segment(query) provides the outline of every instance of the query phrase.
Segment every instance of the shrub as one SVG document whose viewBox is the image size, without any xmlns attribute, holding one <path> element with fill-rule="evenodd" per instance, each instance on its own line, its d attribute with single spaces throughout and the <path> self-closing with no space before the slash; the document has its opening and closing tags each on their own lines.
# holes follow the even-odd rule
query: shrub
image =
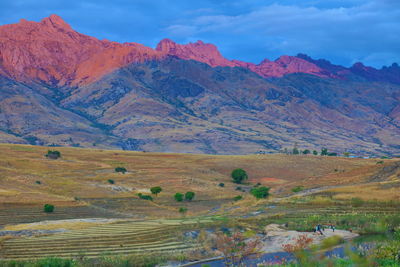
<svg viewBox="0 0 400 267">
<path fill-rule="evenodd" d="M 153 201 L 153 198 L 151 196 L 142 194 L 143 193 L 138 193 L 138 196 L 140 199 Z"/>
<path fill-rule="evenodd" d="M 235 201 L 238 201 L 242 199 L 243 197 L 240 195 L 236 196 L 232 199 Z"/>
<path fill-rule="evenodd" d="M 235 190 L 240 191 L 243 189 L 239 186 L 238 187 L 237 186 Z"/>
<path fill-rule="evenodd" d="M 311 151 L 307 149 L 306 148 L 303 152 L 303 154 L 305 154 L 306 155 L 311 153 Z"/>
<path fill-rule="evenodd" d="M 224 183 L 219 183 L 220 188 L 221 187 L 224 187 Z"/>
<path fill-rule="evenodd" d="M 385 162 L 383 161 L 379 161 L 375 164 L 383 164 Z"/>
<path fill-rule="evenodd" d="M 234 183 L 241 184 L 243 181 L 248 179 L 248 177 L 247 173 L 243 169 L 239 168 L 232 171 L 231 176 L 233 180 Z"/>
<path fill-rule="evenodd" d="M 324 148 L 322 148 L 321 151 L 320 155 L 323 156 L 329 155 L 328 154 L 328 149 Z"/>
<path fill-rule="evenodd" d="M 40 185 L 41 183 L 42 182 L 38 180 L 34 182 L 37 184 Z"/>
<path fill-rule="evenodd" d="M 58 151 L 56 151 L 48 150 L 47 154 L 44 156 L 51 159 L 57 159 L 61 157 L 61 153 Z"/>
<path fill-rule="evenodd" d="M 304 186 L 297 186 L 291 189 L 291 191 L 295 193 L 300 192 L 304 190 Z"/>
<path fill-rule="evenodd" d="M 195 197 L 195 193 L 190 191 L 188 192 L 186 192 L 185 197 L 186 200 L 190 201 Z"/>
<path fill-rule="evenodd" d="M 157 196 L 161 191 L 162 193 L 162 188 L 159 186 L 155 186 L 157 187 L 153 187 L 150 189 L 151 193 Z"/>
<path fill-rule="evenodd" d="M 178 202 L 182 202 L 184 197 L 185 196 L 181 193 L 177 193 L 174 195 L 174 199 Z"/>
<path fill-rule="evenodd" d="M 180 207 L 178 211 L 180 212 L 178 213 L 185 214 L 187 212 L 187 208 L 183 207 Z"/>
<path fill-rule="evenodd" d="M 53 212 L 55 207 L 53 206 L 55 205 L 49 204 L 45 204 L 44 207 L 44 212 L 48 213 L 52 213 Z"/>
<path fill-rule="evenodd" d="M 115 181 L 113 179 L 109 179 L 107 180 L 109 184 L 115 184 Z"/>
<path fill-rule="evenodd" d="M 250 193 L 258 199 L 265 198 L 269 196 L 269 192 L 270 188 L 268 187 L 263 186 L 263 187 L 252 188 L 250 192 Z"/>
<path fill-rule="evenodd" d="M 313 150 L 313 155 L 318 155 L 318 152 L 315 150 Z"/>
<path fill-rule="evenodd" d="M 115 173 L 116 171 L 117 173 L 120 172 L 124 174 L 127 172 L 126 168 L 122 167 L 116 167 L 115 169 Z"/>
<path fill-rule="evenodd" d="M 330 152 L 326 154 L 329 156 L 337 156 L 339 155 L 335 152 Z"/>
</svg>

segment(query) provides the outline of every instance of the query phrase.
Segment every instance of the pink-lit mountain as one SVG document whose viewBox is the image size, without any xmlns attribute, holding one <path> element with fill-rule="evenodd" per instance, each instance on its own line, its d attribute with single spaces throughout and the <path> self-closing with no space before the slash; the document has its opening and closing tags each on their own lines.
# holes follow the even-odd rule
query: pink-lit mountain
<svg viewBox="0 0 400 267">
<path fill-rule="evenodd" d="M 136 43 L 120 43 L 97 39 L 75 31 L 57 15 L 53 15 L 38 22 L 22 20 L 18 23 L 0 26 L 0 142 L 26 143 L 50 145 L 66 145 L 163 151 L 230 154 L 252 153 L 256 151 L 278 151 L 292 146 L 296 143 L 303 148 L 316 149 L 324 147 L 341 152 L 348 150 L 355 153 L 400 154 L 400 68 L 397 64 L 377 69 L 358 63 L 349 68 L 333 64 L 323 59 L 316 60 L 304 54 L 293 56 L 284 55 L 273 61 L 266 59 L 258 64 L 227 59 L 220 53 L 215 45 L 199 41 L 187 44 L 178 44 L 169 39 L 161 40 L 155 49 Z"/>
</svg>

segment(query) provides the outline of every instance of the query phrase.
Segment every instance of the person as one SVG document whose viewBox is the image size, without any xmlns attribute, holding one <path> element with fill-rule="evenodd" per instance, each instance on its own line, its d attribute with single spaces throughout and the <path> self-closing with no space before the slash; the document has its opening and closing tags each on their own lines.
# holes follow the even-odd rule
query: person
<svg viewBox="0 0 400 267">
<path fill-rule="evenodd" d="M 315 232 L 319 232 L 322 236 L 323 235 L 322 230 L 322 228 L 320 224 L 319 223 L 316 227 Z"/>
</svg>

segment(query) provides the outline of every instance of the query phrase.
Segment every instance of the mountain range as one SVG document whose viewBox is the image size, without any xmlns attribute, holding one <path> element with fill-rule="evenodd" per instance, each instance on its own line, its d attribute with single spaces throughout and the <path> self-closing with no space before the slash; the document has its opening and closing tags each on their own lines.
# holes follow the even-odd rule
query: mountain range
<svg viewBox="0 0 400 267">
<path fill-rule="evenodd" d="M 228 59 L 222 56 L 216 46 L 199 41 L 187 44 L 178 44 L 169 39 L 161 40 L 155 49 L 136 43 L 121 43 L 98 39 L 76 32 L 60 16 L 52 15 L 37 23 L 21 19 L 19 23 L 0 26 L 0 142 L 124 149 L 150 151 L 225 154 L 239 154 L 280 151 L 295 146 L 305 149 L 319 149 L 323 147 L 342 153 L 346 151 L 357 154 L 400 154 L 400 68 L 397 63 L 378 69 L 357 63 L 350 67 L 335 65 L 324 59 L 315 60 L 304 54 L 293 56 L 282 56 L 273 61 L 266 59 L 258 64 Z"/>
</svg>

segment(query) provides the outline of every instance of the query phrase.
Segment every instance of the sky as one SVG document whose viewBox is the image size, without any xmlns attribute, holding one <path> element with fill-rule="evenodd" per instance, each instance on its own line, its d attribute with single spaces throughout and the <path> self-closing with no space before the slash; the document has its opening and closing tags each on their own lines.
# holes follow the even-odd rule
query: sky
<svg viewBox="0 0 400 267">
<path fill-rule="evenodd" d="M 400 63 L 400 0 L 282 0 L 278 1 L 260 0 L 124 0 L 6 0 L 0 0 L 0 24 L 17 23 L 21 18 L 37 21 L 52 14 L 58 14 L 77 31 L 98 38 L 121 42 L 137 42 L 154 48 L 161 39 L 169 38 L 178 43 L 194 42 L 198 40 L 216 45 L 226 58 L 258 63 L 266 58 L 273 60 L 282 55 L 295 55 L 302 52 L 314 58 L 324 58 L 336 64 L 350 66 L 356 62 L 362 62 L 367 65 L 379 68 L 396 62 Z"/>
</svg>

